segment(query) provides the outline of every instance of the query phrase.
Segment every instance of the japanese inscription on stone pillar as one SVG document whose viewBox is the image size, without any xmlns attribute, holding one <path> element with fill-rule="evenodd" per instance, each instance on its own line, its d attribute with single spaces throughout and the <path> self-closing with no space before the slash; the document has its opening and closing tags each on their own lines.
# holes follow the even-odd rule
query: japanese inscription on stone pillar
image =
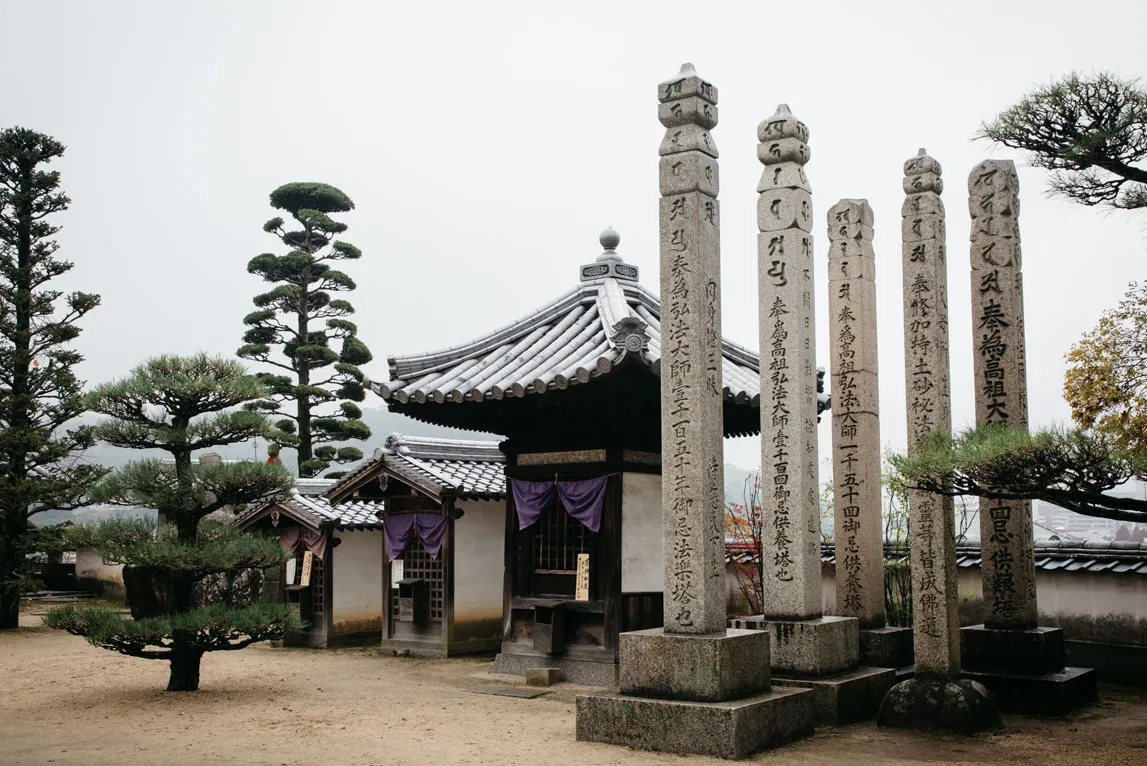
<svg viewBox="0 0 1147 766">
<path fill-rule="evenodd" d="M 971 246 L 971 279 L 976 415 L 977 426 L 999 423 L 1024 430 L 1028 428 L 1021 254 L 1018 221 L 1019 208 L 1017 175 L 1012 161 L 988 160 L 976 166 L 968 177 L 969 205 L 972 221 Z M 983 589 L 986 608 L 985 625 L 990 628 L 1028 629 L 1038 625 L 1034 573 L 1034 544 L 1030 501 L 998 501 L 982 499 L 980 505 Z"/>
<path fill-rule="evenodd" d="M 765 167 L 758 189 L 758 251 L 761 414 L 763 546 L 764 616 L 774 619 L 801 619 L 821 616 L 819 501 L 817 442 L 817 404 L 815 355 L 812 217 L 811 190 L 803 169 L 809 158 L 808 129 L 782 103 L 774 114 L 758 125 L 758 158 Z"/>
<path fill-rule="evenodd" d="M 668 129 L 659 150 L 661 295 L 661 331 L 662 483 L 665 563 L 664 628 L 669 633 L 713 633 L 725 630 L 723 430 L 723 392 L 721 334 L 718 182 L 717 150 L 709 132 L 717 123 L 717 89 L 697 76 L 692 66 L 686 63 L 676 78 L 659 86 L 659 122 Z"/>
<path fill-rule="evenodd" d="M 902 208 L 902 246 L 906 400 L 908 454 L 914 454 L 925 436 L 936 429 L 950 431 L 951 424 L 945 211 L 940 197 L 943 187 L 940 164 L 921 149 L 918 155 L 904 163 L 904 190 L 906 195 Z M 910 569 L 912 588 L 914 643 L 917 673 L 920 677 L 959 679 L 960 669 L 953 499 L 917 490 L 909 491 Z"/>
<path fill-rule="evenodd" d="M 835 498 L 834 521 L 836 552 L 836 614 L 858 618 L 863 628 L 879 628 L 885 625 L 881 483 L 881 446 L 879 428 L 875 270 L 873 243 L 873 214 L 867 200 L 841 200 L 828 211 L 830 348 L 832 395 L 832 436 Z"/>
</svg>

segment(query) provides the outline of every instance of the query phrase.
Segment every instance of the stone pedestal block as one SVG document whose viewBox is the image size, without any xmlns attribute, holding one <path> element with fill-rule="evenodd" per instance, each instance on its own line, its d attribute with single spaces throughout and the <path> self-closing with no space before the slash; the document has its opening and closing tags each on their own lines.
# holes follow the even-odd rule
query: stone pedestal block
<svg viewBox="0 0 1147 766">
<path fill-rule="evenodd" d="M 859 664 L 859 628 L 857 619 L 835 616 L 827 616 L 805 620 L 771 620 L 764 616 L 752 616 L 733 620 L 733 627 L 767 632 L 770 637 L 771 666 L 774 673 L 807 678 L 818 678 L 856 669 Z"/>
<path fill-rule="evenodd" d="M 729 759 L 739 759 L 809 734 L 814 729 L 813 694 L 809 689 L 786 688 L 739 700 L 722 702 L 697 702 L 644 698 L 604 692 L 578 696 L 576 700 L 576 736 L 577 740 L 600 742 L 662 752 L 705 755 Z"/>
<path fill-rule="evenodd" d="M 545 668 L 532 668 L 526 671 L 526 682 L 527 686 L 531 686 L 548 687 L 563 680 L 563 676 L 562 671 L 558 668 L 547 667 Z"/>
<path fill-rule="evenodd" d="M 647 697 L 716 702 L 760 694 L 769 690 L 770 647 L 768 633 L 752 630 L 730 630 L 718 634 L 702 635 L 668 634 L 661 628 L 623 633 L 619 635 L 620 689 L 623 694 Z"/>
<path fill-rule="evenodd" d="M 1024 630 L 994 629 L 981 624 L 960 629 L 962 666 L 967 670 L 982 671 L 1000 671 L 1008 673 L 1035 674 L 1057 673 L 1063 670 L 1065 662 L 1065 652 L 1063 632 L 1060 628 L 1040 627 Z"/>
<path fill-rule="evenodd" d="M 982 685 L 970 680 L 955 681 L 913 678 L 895 685 L 886 695 L 881 705 L 877 720 L 878 726 L 944 732 L 966 735 L 1003 726 L 999 712 L 990 691 Z"/>
<path fill-rule="evenodd" d="M 913 634 L 911 627 L 886 627 L 877 629 L 863 629 L 859 631 L 860 649 L 860 661 L 862 665 L 881 668 L 901 668 L 912 665 L 914 661 Z"/>
<path fill-rule="evenodd" d="M 1096 671 L 1091 668 L 1064 667 L 1060 672 L 1041 674 L 1030 674 L 1002 672 L 984 672 L 965 670 L 963 674 L 964 678 L 981 684 L 994 694 L 1000 710 L 1010 713 L 1045 715 L 1062 715 L 1097 701 L 1097 684 Z"/>
<path fill-rule="evenodd" d="M 896 671 L 890 668 L 861 667 L 856 670 L 820 679 L 803 679 L 774 676 L 772 682 L 775 687 L 796 687 L 810 689 L 813 693 L 813 708 L 817 723 L 832 726 L 840 726 L 874 718 L 887 692 L 897 682 Z"/>
<path fill-rule="evenodd" d="M 531 669 L 546 668 L 555 668 L 561 673 L 564 680 L 575 684 L 591 686 L 616 687 L 618 680 L 618 664 L 612 661 L 600 661 L 541 654 L 536 655 L 502 652 L 496 655 L 492 671 L 496 673 L 525 676 Z"/>
</svg>

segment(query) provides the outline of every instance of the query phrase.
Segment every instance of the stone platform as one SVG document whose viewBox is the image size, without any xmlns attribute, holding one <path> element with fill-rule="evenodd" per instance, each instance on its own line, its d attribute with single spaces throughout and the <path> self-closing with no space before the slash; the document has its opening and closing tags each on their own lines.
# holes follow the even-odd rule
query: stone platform
<svg viewBox="0 0 1147 766">
<path fill-rule="evenodd" d="M 686 635 L 666 633 L 662 627 L 619 634 L 620 673 L 619 686 L 623 695 L 697 701 L 724 701 L 757 694 L 770 689 L 770 637 L 761 631 L 732 629 L 716 634 Z"/>
<path fill-rule="evenodd" d="M 856 618 L 830 616 L 801 620 L 774 620 L 759 615 L 732 620 L 733 627 L 766 632 L 770 637 L 771 666 L 773 673 L 796 677 L 818 678 L 856 669 L 859 664 L 859 624 Z"/>
<path fill-rule="evenodd" d="M 563 678 L 571 683 L 590 686 L 614 687 L 618 686 L 618 666 L 616 662 L 595 661 L 559 655 L 537 655 L 502 652 L 497 654 L 491 672 L 504 674 L 525 676 L 530 669 L 553 668 L 560 670 Z"/>
<path fill-rule="evenodd" d="M 885 695 L 898 680 L 896 670 L 889 668 L 862 667 L 855 670 L 817 679 L 794 678 L 774 675 L 771 680 L 774 687 L 806 688 L 813 692 L 813 709 L 817 723 L 832 726 L 840 726 L 875 718 Z"/>
<path fill-rule="evenodd" d="M 885 627 L 872 629 L 863 629 L 859 630 L 860 650 L 860 661 L 862 665 L 880 668 L 903 668 L 914 664 L 913 628 L 901 627 Z"/>
<path fill-rule="evenodd" d="M 813 692 L 807 689 L 779 688 L 766 693 L 742 699 L 722 702 L 702 702 L 635 697 L 608 692 L 579 695 L 576 699 L 576 739 L 591 741 L 655 751 L 713 756 L 728 759 L 741 759 L 765 749 L 777 746 L 812 733 L 814 726 Z"/>
<path fill-rule="evenodd" d="M 1096 671 L 1091 668 L 1064 667 L 1059 672 L 1038 674 L 1011 673 L 1003 671 L 984 672 L 966 669 L 961 672 L 963 677 L 981 684 L 993 693 L 1000 709 L 1004 712 L 1043 715 L 1062 715 L 1084 706 L 1094 703 L 1097 699 L 1097 682 Z"/>
<path fill-rule="evenodd" d="M 1029 674 L 1046 674 L 1060 672 L 1065 666 L 1065 647 L 1063 633 L 1060 628 L 1040 627 L 1025 630 L 991 629 L 982 624 L 960 628 L 961 661 L 964 668 L 982 672 L 995 671 Z"/>
</svg>

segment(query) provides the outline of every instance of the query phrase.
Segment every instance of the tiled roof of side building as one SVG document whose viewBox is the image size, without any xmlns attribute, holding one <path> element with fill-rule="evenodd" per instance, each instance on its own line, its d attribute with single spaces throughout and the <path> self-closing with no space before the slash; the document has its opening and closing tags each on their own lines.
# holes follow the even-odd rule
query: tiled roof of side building
<svg viewBox="0 0 1147 766">
<path fill-rule="evenodd" d="M 660 303 L 655 295 L 637 282 L 638 268 L 624 263 L 614 250 L 619 238 L 609 229 L 600 237 L 605 250 L 596 262 L 581 267 L 581 282 L 577 287 L 542 308 L 476 340 L 436 352 L 389 359 L 390 381 L 369 383 L 371 389 L 384 399 L 402 404 L 481 402 L 486 399 L 518 398 L 589 383 L 608 374 L 624 360 L 636 360 L 659 375 L 661 358 Z M 758 408 L 760 397 L 759 360 L 757 353 L 724 339 L 722 364 L 724 394 L 727 401 Z"/>
<path fill-rule="evenodd" d="M 314 479 L 299 479 L 289 494 L 254 507 L 235 522 L 241 527 L 246 527 L 277 507 L 311 527 L 330 526 L 343 531 L 381 529 L 384 525 L 381 517 L 383 502 L 354 500 L 333 505 L 324 495 L 334 484 L 334 480 Z"/>
<path fill-rule="evenodd" d="M 452 491 L 461 499 L 503 500 L 507 492 L 504 469 L 504 456 L 494 441 L 465 440 L 411 436 L 395 433 L 387 437 L 382 448 L 376 450 L 373 456 L 326 491 L 325 496 L 337 500 L 371 474 L 381 467 L 403 480 L 435 497 L 441 497 L 442 491 Z"/>
</svg>

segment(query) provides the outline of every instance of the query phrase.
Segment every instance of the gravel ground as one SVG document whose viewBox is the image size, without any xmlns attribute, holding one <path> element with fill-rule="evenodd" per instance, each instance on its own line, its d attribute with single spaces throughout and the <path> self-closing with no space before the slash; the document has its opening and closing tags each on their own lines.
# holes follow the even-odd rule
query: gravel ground
<svg viewBox="0 0 1147 766">
<path fill-rule="evenodd" d="M 167 663 L 126 657 L 92 647 L 80 638 L 35 627 L 0 634 L 0 764 L 440 764 L 609 764 L 720 763 L 708 758 L 667 756 L 574 740 L 574 697 L 587 689 L 561 683 L 545 696 L 530 700 L 470 693 L 467 688 L 520 679 L 489 675 L 489 659 L 422 660 L 381 655 L 372 649 L 325 651 L 274 648 L 264 645 L 205 656 L 199 693 L 166 693 Z M 999 763 L 1147 765 L 1147 690 L 1104 686 L 1099 704 L 1067 719 L 1046 720 L 1006 717 L 1004 732 L 968 738 L 930 736 L 878 729 L 871 723 L 818 731 L 812 738 L 750 759 L 749 763 L 790 764 L 883 763 Z M 38 621 L 27 614 L 25 624 Z"/>
</svg>

